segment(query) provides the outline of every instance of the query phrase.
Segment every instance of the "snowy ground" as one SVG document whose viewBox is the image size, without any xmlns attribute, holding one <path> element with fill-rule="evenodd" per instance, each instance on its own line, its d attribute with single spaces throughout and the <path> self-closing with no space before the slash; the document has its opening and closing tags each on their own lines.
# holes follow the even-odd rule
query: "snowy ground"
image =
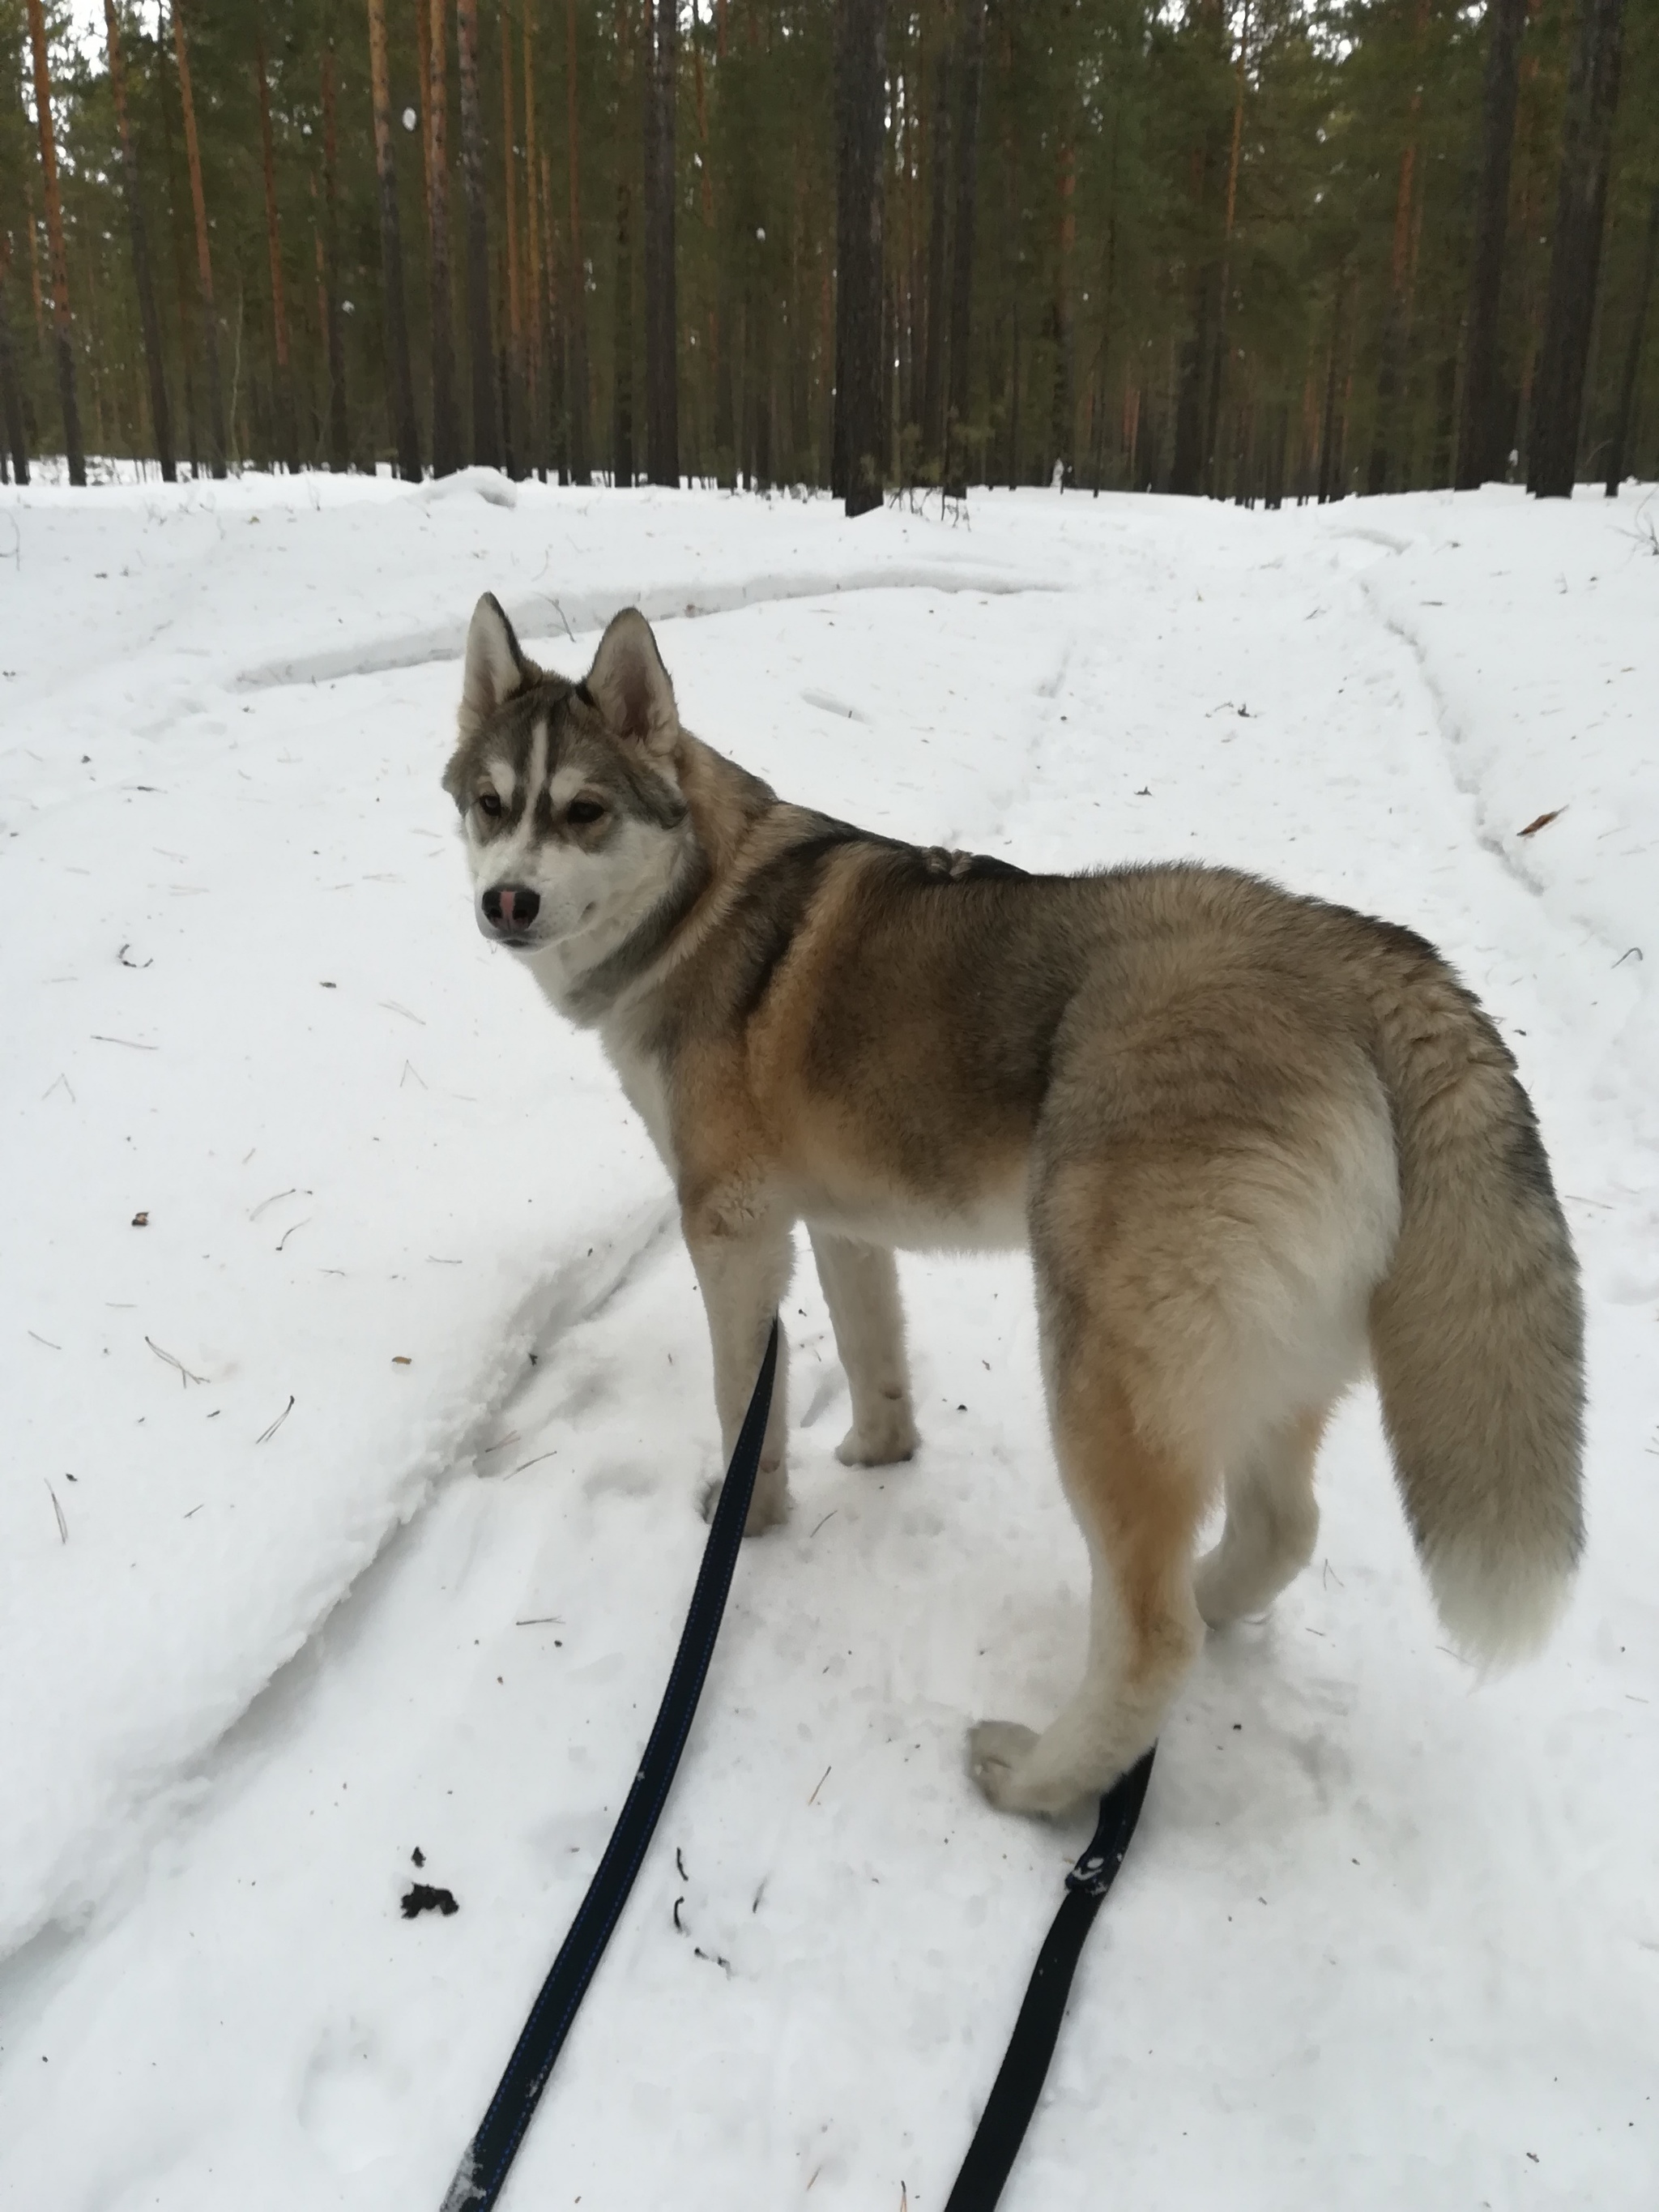
<svg viewBox="0 0 1659 2212">
<path fill-rule="evenodd" d="M 1166 1733 L 1140 1837 L 1090 1948 L 1010 2208 L 1163 2208 L 1650 2207 L 1659 2199 L 1659 580 L 1638 495 L 1542 509 L 1501 490 L 1268 514 L 1152 500 L 980 496 L 966 524 L 891 512 L 849 527 L 828 502 L 539 491 L 481 477 L 426 490 L 327 480 L 1 495 L 0 735 L 1 1190 L 0 1378 L 11 1431 L 0 1495 L 0 2200 L 70 2212 L 435 2206 L 617 1810 L 659 1692 L 704 1532 L 695 1504 L 716 1459 L 701 1315 L 661 1176 L 601 1062 L 476 935 L 440 775 L 471 601 L 494 586 L 542 654 L 574 670 L 618 604 L 653 615 L 689 724 L 797 797 L 898 834 L 1058 866 L 1189 854 L 1242 864 L 1403 921 L 1443 945 L 1515 1040 L 1578 1236 L 1591 1308 L 1590 1549 L 1572 1613 L 1540 1662 L 1479 1691 L 1445 1651 L 1412 1562 L 1369 1394 L 1352 1402 L 1325 1449 L 1320 1553 L 1267 1622 L 1211 1642 Z M 990 1814 L 963 1773 L 963 1729 L 983 1712 L 1046 1717 L 1080 1660 L 1085 1567 L 1045 1448 L 1024 1266 L 906 1261 L 925 1449 L 911 1468 L 871 1476 L 834 1462 L 846 1395 L 810 1267 L 793 1288 L 795 1517 L 744 1554 L 702 1713 L 654 1852 L 520 2160 L 512 2206 L 941 2208 L 1083 1824 L 1032 1826 Z M 416 1849 L 460 1911 L 401 1919 Z"/>
</svg>

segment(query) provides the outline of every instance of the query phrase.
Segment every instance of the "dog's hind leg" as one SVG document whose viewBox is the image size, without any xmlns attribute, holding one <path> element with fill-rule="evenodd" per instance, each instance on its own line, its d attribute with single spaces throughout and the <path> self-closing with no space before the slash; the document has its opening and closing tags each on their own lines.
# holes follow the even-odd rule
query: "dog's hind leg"
<svg viewBox="0 0 1659 2212">
<path fill-rule="evenodd" d="M 779 1309 L 792 1270 L 793 1252 L 790 1223 L 764 1210 L 738 1217 L 735 1207 L 720 1212 L 706 1206 L 682 1209 L 683 1231 L 703 1297 L 713 1351 L 716 1407 L 721 1429 L 723 1456 L 729 1459 L 756 1383 L 771 1322 Z M 787 1340 L 781 1328 L 778 1364 L 763 1450 L 744 1532 L 756 1534 L 785 1518 L 789 1503 L 786 1463 Z M 711 1514 L 717 1485 L 704 1501 Z"/>
<path fill-rule="evenodd" d="M 890 1251 L 815 1230 L 811 1241 L 852 1401 L 853 1426 L 836 1450 L 844 1465 L 880 1466 L 910 1459 L 917 1444 L 904 1340 L 904 1325 L 895 1258 Z"/>
<path fill-rule="evenodd" d="M 1328 1407 L 1304 1413 L 1273 1429 L 1229 1471 L 1226 1482 L 1226 1517 L 1222 1538 L 1194 1569 L 1194 1593 L 1200 1613 L 1212 1628 L 1264 1611 L 1312 1556 L 1319 1526 L 1313 1479 L 1316 1455 L 1329 1411 Z"/>
<path fill-rule="evenodd" d="M 1154 1741 L 1171 1698 L 1197 1650 L 1203 1632 L 1191 1589 L 1191 1545 L 1206 1495 L 1202 1465 L 1141 1432 L 1107 1347 L 1085 1339 L 1061 1356 L 1046 1344 L 1054 1440 L 1065 1487 L 1088 1545 L 1092 1573 L 1088 1653 L 1082 1685 L 1054 1723 L 1041 1734 L 1010 1723 L 982 1722 L 969 1735 L 970 1770 L 987 1798 L 1004 1810 L 1056 1814 L 1106 1787 Z"/>
</svg>

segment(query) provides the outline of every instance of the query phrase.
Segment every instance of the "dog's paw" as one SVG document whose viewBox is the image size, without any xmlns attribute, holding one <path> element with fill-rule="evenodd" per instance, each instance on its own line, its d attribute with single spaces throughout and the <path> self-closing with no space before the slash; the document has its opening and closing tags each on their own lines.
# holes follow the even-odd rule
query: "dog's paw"
<svg viewBox="0 0 1659 2212">
<path fill-rule="evenodd" d="M 902 1398 L 884 1401 L 874 1417 L 854 1424 L 835 1450 L 836 1458 L 844 1466 L 882 1467 L 910 1460 L 918 1447 L 919 1437 L 908 1401 Z"/>
<path fill-rule="evenodd" d="M 1042 1809 L 1030 1802 L 1022 1781 L 1038 1740 L 1036 1730 L 1012 1722 L 984 1721 L 969 1729 L 968 1738 L 969 1768 L 973 1779 L 988 1802 L 1004 1811 L 1024 1812 Z"/>
<path fill-rule="evenodd" d="M 752 1537 L 783 1522 L 788 1516 L 790 1500 L 786 1472 L 782 1468 L 769 1470 L 763 1468 L 757 1474 L 744 1529 L 744 1537 Z M 724 1486 L 724 1479 L 711 1481 L 705 1488 L 699 1501 L 702 1520 L 711 1521 Z"/>
</svg>

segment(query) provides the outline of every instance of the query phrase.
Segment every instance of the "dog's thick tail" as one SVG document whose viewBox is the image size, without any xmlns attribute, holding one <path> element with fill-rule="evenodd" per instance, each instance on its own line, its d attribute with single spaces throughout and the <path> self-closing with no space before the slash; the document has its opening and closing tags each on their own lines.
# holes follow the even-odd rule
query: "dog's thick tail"
<svg viewBox="0 0 1659 2212">
<path fill-rule="evenodd" d="M 1542 1643 L 1564 1602 L 1582 1547 L 1583 1313 L 1577 1263 L 1533 1111 L 1507 1048 L 1482 1010 L 1425 944 L 1400 943 L 1401 973 L 1377 1007 L 1379 1066 L 1394 1106 L 1402 1218 L 1394 1262 L 1372 1297 L 1370 1333 L 1384 1422 L 1410 1526 L 1442 1620 L 1466 1656 L 1491 1666 L 1523 1656 Z"/>
</svg>

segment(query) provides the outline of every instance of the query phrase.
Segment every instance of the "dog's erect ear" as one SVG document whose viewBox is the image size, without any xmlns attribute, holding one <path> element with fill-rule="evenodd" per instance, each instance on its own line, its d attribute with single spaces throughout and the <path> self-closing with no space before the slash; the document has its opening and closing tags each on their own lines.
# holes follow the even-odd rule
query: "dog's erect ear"
<svg viewBox="0 0 1659 2212">
<path fill-rule="evenodd" d="M 462 737 L 473 734 L 502 702 L 537 679 L 541 672 L 524 655 L 510 623 L 494 594 L 485 593 L 478 601 L 472 615 L 466 641 L 462 702 L 459 712 Z"/>
<path fill-rule="evenodd" d="M 672 686 L 647 622 L 635 608 L 617 613 L 607 627 L 586 682 L 588 690 L 612 733 L 640 742 L 651 752 L 665 753 L 671 750 L 680 728 Z"/>
</svg>

